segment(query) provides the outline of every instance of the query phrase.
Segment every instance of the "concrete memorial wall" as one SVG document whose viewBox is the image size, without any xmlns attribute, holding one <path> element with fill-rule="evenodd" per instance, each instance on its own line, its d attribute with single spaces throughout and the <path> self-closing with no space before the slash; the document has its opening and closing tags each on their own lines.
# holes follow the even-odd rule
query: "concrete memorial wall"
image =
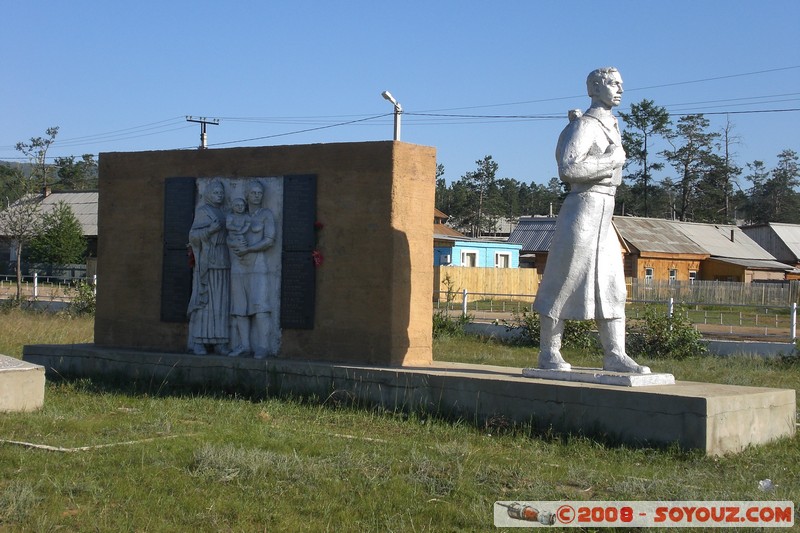
<svg viewBox="0 0 800 533">
<path fill-rule="evenodd" d="M 23 348 L 24 360 L 45 369 L 50 377 L 120 378 L 149 388 L 166 384 L 202 390 L 223 390 L 256 397 L 281 395 L 347 399 L 393 410 L 439 413 L 483 423 L 500 415 L 509 421 L 553 430 L 609 436 L 634 445 L 673 444 L 721 455 L 795 434 L 796 391 L 675 381 L 672 375 L 592 369 L 524 369 L 432 361 L 433 212 L 435 181 L 435 149 L 395 142 L 369 143 L 101 154 L 97 308 L 94 345 L 34 345 Z"/>
<path fill-rule="evenodd" d="M 288 358 L 387 365 L 425 365 L 431 363 L 432 216 L 435 184 L 435 149 L 389 141 L 381 142 L 100 154 L 99 163 L 100 180 L 97 314 L 94 339 L 97 347 L 163 352 Z M 260 254 L 242 253 L 248 237 L 252 248 L 257 235 L 271 234 Z M 266 294 L 264 302 L 238 305 L 251 291 Z M 249 191 L 255 185 L 263 194 L 263 204 L 256 205 Z M 225 236 L 214 231 L 224 218 Z M 189 308 L 201 309 L 190 324 Z M 251 272 L 262 261 L 262 275 Z M 269 281 L 253 287 L 253 278 Z M 261 328 L 270 332 L 265 344 Z M 229 281 L 213 282 L 215 274 Z"/>
</svg>

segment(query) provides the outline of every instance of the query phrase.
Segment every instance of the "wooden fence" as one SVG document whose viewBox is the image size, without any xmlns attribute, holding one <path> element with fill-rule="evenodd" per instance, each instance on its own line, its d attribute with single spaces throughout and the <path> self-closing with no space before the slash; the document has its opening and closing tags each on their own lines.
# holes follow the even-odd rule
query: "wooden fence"
<svg viewBox="0 0 800 533">
<path fill-rule="evenodd" d="M 704 281 L 660 281 L 627 278 L 628 297 L 629 301 L 664 302 L 672 298 L 675 302 L 684 303 L 714 305 L 743 305 L 786 306 L 792 303 L 800 303 L 800 281 L 743 283 L 739 282 Z"/>
<path fill-rule="evenodd" d="M 635 302 L 666 302 L 671 298 L 677 303 L 716 305 L 774 306 L 781 307 L 800 302 L 800 281 L 743 283 L 739 282 L 704 281 L 684 281 L 646 280 L 627 277 L 628 300 Z M 465 289 L 472 294 L 489 294 L 510 299 L 521 296 L 536 295 L 539 279 L 536 269 L 520 268 L 485 268 L 441 266 L 434 268 L 433 298 L 435 302 L 449 290 L 460 293 Z"/>
<path fill-rule="evenodd" d="M 539 277 L 535 269 L 521 268 L 480 268 L 470 267 L 440 266 L 434 268 L 434 282 L 433 293 L 434 301 L 438 301 L 448 290 L 461 293 L 465 289 L 470 293 L 481 293 L 512 296 L 517 295 L 535 295 L 538 289 Z"/>
</svg>

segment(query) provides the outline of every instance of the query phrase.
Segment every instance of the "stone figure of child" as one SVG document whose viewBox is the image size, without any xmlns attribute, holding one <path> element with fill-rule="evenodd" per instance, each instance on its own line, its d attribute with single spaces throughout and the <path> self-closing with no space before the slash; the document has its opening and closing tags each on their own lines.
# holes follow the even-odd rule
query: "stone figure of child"
<svg viewBox="0 0 800 533">
<path fill-rule="evenodd" d="M 238 256 L 235 251 L 245 249 L 248 245 L 246 234 L 250 230 L 251 222 L 250 216 L 246 211 L 247 205 L 245 199 L 241 197 L 237 197 L 232 200 L 232 212 L 227 215 L 226 222 L 226 227 L 228 231 L 227 240 L 228 247 L 233 251 L 232 258 L 244 265 L 252 264 L 252 257 L 248 255 Z"/>
</svg>

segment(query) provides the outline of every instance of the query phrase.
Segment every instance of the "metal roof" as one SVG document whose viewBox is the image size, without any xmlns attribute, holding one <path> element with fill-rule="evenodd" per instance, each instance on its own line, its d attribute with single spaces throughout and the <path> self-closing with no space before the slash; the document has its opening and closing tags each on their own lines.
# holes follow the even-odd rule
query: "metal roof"
<svg viewBox="0 0 800 533">
<path fill-rule="evenodd" d="M 745 259 L 734 258 L 712 257 L 712 259 L 721 262 L 741 266 L 753 270 L 776 270 L 793 271 L 794 269 L 789 265 L 773 260 Z"/>
<path fill-rule="evenodd" d="M 716 257 L 740 259 L 752 259 L 776 261 L 774 257 L 736 226 L 731 225 L 673 222 L 679 225 L 679 229 L 710 255 Z"/>
<path fill-rule="evenodd" d="M 775 233 L 794 255 L 794 256 L 800 260 L 800 225 L 796 224 L 774 223 L 769 223 L 769 225 Z"/>
<path fill-rule="evenodd" d="M 518 224 L 508 237 L 507 242 L 521 245 L 521 249 L 527 252 L 544 252 L 549 251 L 555 229 L 556 219 L 548 217 L 521 217 Z"/>
<path fill-rule="evenodd" d="M 748 259 L 764 261 L 776 261 L 775 257 L 759 245 L 739 228 L 733 225 L 683 222 L 664 219 L 655 219 L 635 217 L 614 217 L 614 224 L 621 236 L 627 241 L 641 251 L 677 253 L 705 254 L 719 258 Z"/>
<path fill-rule="evenodd" d="M 613 223 L 620 237 L 630 245 L 642 252 L 655 252 L 681 254 L 689 254 L 708 255 L 708 252 L 684 233 L 680 229 L 672 220 L 635 217 L 613 217 Z"/>
<path fill-rule="evenodd" d="M 43 198 L 40 204 L 41 213 L 46 213 L 52 210 L 59 202 L 63 202 L 69 206 L 82 227 L 84 235 L 89 236 L 98 236 L 97 225 L 98 195 L 98 191 L 78 191 L 76 192 L 53 192 Z"/>
</svg>

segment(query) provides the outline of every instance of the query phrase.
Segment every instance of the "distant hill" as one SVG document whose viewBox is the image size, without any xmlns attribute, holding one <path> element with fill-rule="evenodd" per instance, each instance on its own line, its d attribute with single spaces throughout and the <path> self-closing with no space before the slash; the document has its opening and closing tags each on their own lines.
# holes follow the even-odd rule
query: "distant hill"
<svg viewBox="0 0 800 533">
<path fill-rule="evenodd" d="M 0 160 L 0 165 L 11 168 L 16 168 L 21 169 L 25 176 L 29 176 L 33 165 L 27 162 L 21 162 L 15 161 L 13 162 Z"/>
</svg>

